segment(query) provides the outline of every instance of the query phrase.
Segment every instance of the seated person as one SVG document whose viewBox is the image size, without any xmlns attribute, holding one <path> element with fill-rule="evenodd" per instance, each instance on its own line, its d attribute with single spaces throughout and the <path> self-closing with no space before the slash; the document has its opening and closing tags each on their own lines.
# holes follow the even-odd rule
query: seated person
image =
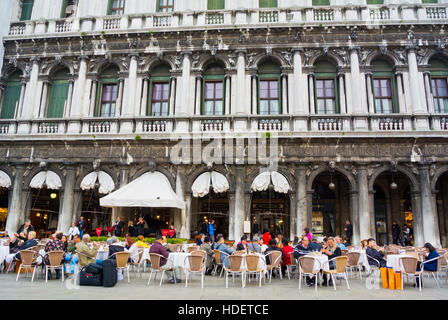
<svg viewBox="0 0 448 320">
<path fill-rule="evenodd" d="M 341 250 L 347 250 L 345 245 L 343 244 L 342 239 L 341 237 L 337 236 L 336 235 L 335 239 L 338 246 Z"/>
<path fill-rule="evenodd" d="M 150 246 L 146 243 L 144 241 L 144 236 L 142 235 L 140 235 L 136 238 L 138 239 L 137 244 L 138 248 L 149 248 Z"/>
<path fill-rule="evenodd" d="M 95 242 L 93 242 L 93 248 L 89 248 L 88 244 L 90 241 L 90 235 L 86 234 L 84 234 L 81 241 L 80 242 L 76 244 L 76 249 L 79 254 L 79 263 L 81 267 L 84 267 L 91 263 L 93 263 L 97 262 L 96 258 L 97 254 L 97 250 L 98 244 Z"/>
<path fill-rule="evenodd" d="M 386 266 L 386 261 L 384 258 L 384 254 L 383 252 L 376 249 L 376 241 L 372 238 L 371 238 L 367 240 L 367 244 L 366 253 L 368 259 L 369 265 L 374 266 L 382 267 L 381 268 Z M 373 259 L 377 259 L 377 262 Z M 378 263 L 379 262 L 380 265 L 378 266 Z"/>
<path fill-rule="evenodd" d="M 29 232 L 34 231 L 34 227 L 31 225 L 31 221 L 28 219 L 26 219 L 25 222 L 18 230 L 14 235 L 15 237 L 25 241 L 27 241 Z"/>
<path fill-rule="evenodd" d="M 26 241 L 20 240 L 18 240 L 16 249 L 17 249 L 15 253 L 12 253 L 6 257 L 5 262 L 5 269 L 8 270 L 9 265 L 10 265 L 15 257 L 17 260 L 21 260 L 20 251 L 29 249 L 30 248 L 35 247 L 38 243 L 36 239 L 36 233 L 35 231 L 32 231 L 28 232 L 27 240 Z"/>
<path fill-rule="evenodd" d="M 320 252 L 321 251 L 323 247 L 319 240 L 318 239 L 313 237 L 310 244 L 311 250 L 312 251 L 316 251 Z"/>
<path fill-rule="evenodd" d="M 109 246 L 109 250 L 108 259 L 116 259 L 116 255 L 114 255 L 118 252 L 123 252 L 125 248 L 121 245 L 118 242 L 118 238 L 114 236 L 108 240 L 110 244 Z"/>
<path fill-rule="evenodd" d="M 282 249 L 282 271 L 284 275 L 288 265 L 294 264 L 295 266 L 295 261 L 291 261 L 291 254 L 289 254 L 294 252 L 294 249 L 289 245 L 289 241 L 285 238 L 283 236 L 282 241 L 283 246 Z"/>
<path fill-rule="evenodd" d="M 140 260 L 139 252 L 137 243 L 135 243 L 130 235 L 129 234 L 126 238 L 126 247 L 130 249 L 127 249 L 125 250 L 129 252 L 129 262 L 136 263 Z"/>
<path fill-rule="evenodd" d="M 229 261 L 228 256 L 233 254 L 233 249 L 229 248 L 225 243 L 223 235 L 222 236 L 221 234 L 217 236 L 217 242 L 215 246 L 215 250 L 219 250 L 219 251 L 224 254 L 219 255 L 221 256 L 221 261 L 220 261 L 224 266 L 228 268 L 229 266 Z"/>
<path fill-rule="evenodd" d="M 301 242 L 298 246 L 295 247 L 294 252 L 294 257 L 297 259 L 301 258 L 300 257 L 308 255 L 310 252 L 314 251 L 313 248 L 313 243 L 309 243 L 311 242 L 307 236 L 303 236 Z M 306 278 L 306 284 L 307 286 L 311 286 L 315 284 L 315 277 L 312 278 L 308 276 Z"/>
<path fill-rule="evenodd" d="M 44 250 L 46 254 L 44 258 L 44 264 L 46 265 L 50 265 L 50 262 L 48 253 L 52 251 L 64 251 L 64 244 L 62 240 L 63 235 L 62 232 L 57 232 L 55 238 L 53 239 L 48 241 L 46 245 Z M 60 269 L 56 269 L 56 279 L 60 279 Z M 48 270 L 48 278 L 51 279 L 51 270 Z"/>
<path fill-rule="evenodd" d="M 434 259 L 433 261 L 423 264 L 423 269 L 424 271 L 435 272 L 437 271 L 438 261 L 436 258 L 440 257 L 440 256 L 436 249 L 430 243 L 426 243 L 424 246 L 425 249 L 428 254 L 425 258 L 425 261 L 428 261 Z M 417 271 L 421 271 L 422 262 L 419 261 L 417 265 Z M 416 277 L 416 284 L 414 284 L 414 287 L 419 285 L 419 279 L 420 278 Z M 423 287 L 423 281 L 422 282 L 421 281 Z M 423 276 L 422 279 L 423 280 Z"/>
<path fill-rule="evenodd" d="M 247 254 L 247 235 L 243 235 L 241 238 L 241 242 L 239 243 L 238 244 L 236 250 L 239 251 L 245 251 Z"/>
<path fill-rule="evenodd" d="M 81 240 L 80 234 L 78 234 L 73 237 L 73 241 L 68 247 L 66 257 L 66 261 L 70 261 L 70 266 L 69 273 L 74 274 L 76 265 L 79 261 L 79 257 L 76 253 L 76 246 Z"/>
<path fill-rule="evenodd" d="M 211 246 L 211 240 L 209 237 L 205 237 L 204 239 L 204 243 L 200 249 L 206 252 L 205 260 L 206 258 L 206 275 L 211 275 L 211 272 L 213 268 L 214 257 L 214 253 Z"/>
<path fill-rule="evenodd" d="M 269 252 L 276 251 L 280 251 L 278 252 L 282 253 L 282 249 L 280 249 L 277 245 L 277 243 L 275 239 L 270 239 L 272 240 L 269 240 L 268 248 L 266 249 L 264 253 L 266 257 L 266 264 L 269 265 L 271 264 L 269 257 L 270 256 Z M 271 262 L 274 263 L 274 261 Z"/>
<path fill-rule="evenodd" d="M 327 240 L 327 244 L 326 248 L 323 248 L 321 252 L 326 255 L 328 256 L 328 260 L 334 259 L 335 258 L 341 256 L 342 253 L 334 238 L 330 236 Z M 334 261 L 330 261 L 329 264 L 329 269 L 332 270 L 336 269 L 336 262 Z M 327 285 L 327 274 L 323 274 L 323 281 L 322 285 L 325 286 Z M 334 285 L 333 284 L 331 280 L 329 282 L 329 286 L 330 286 Z"/>
<path fill-rule="evenodd" d="M 259 238 L 261 237 L 255 236 L 254 236 L 252 240 L 252 242 L 248 243 L 247 246 L 250 253 L 261 253 L 261 246 L 263 243 L 262 244 L 262 239 Z"/>
<path fill-rule="evenodd" d="M 202 233 L 199 235 L 200 237 L 197 241 L 196 245 L 199 247 L 204 243 L 205 235 Z"/>
<path fill-rule="evenodd" d="M 181 282 L 180 277 L 180 272 L 178 267 L 174 267 L 173 265 L 173 261 L 172 260 L 168 260 L 169 254 L 169 253 L 162 243 L 163 242 L 163 238 L 161 235 L 157 235 L 154 243 L 150 248 L 150 253 L 161 255 L 160 264 L 161 269 L 173 269 L 172 276 L 172 277 L 169 282 L 172 283 L 179 283 Z"/>
</svg>

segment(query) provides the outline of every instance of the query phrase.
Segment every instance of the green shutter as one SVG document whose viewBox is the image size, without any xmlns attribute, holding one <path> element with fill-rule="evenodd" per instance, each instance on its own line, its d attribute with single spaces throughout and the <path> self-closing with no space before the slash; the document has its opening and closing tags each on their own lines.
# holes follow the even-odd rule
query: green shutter
<svg viewBox="0 0 448 320">
<path fill-rule="evenodd" d="M 16 116 L 15 115 L 16 106 L 20 98 L 21 90 L 21 83 L 16 81 L 10 81 L 12 82 L 8 82 L 6 87 L 5 94 L 1 111 L 1 119 L 12 119 Z"/>
<path fill-rule="evenodd" d="M 312 0 L 312 5 L 315 6 L 329 6 L 330 4 L 330 0 Z"/>
<path fill-rule="evenodd" d="M 367 0 L 367 4 L 383 4 L 384 2 L 384 0 Z"/>
<path fill-rule="evenodd" d="M 107 11 L 107 15 L 111 15 L 112 11 L 112 4 L 113 0 L 109 0 L 108 3 Z"/>
<path fill-rule="evenodd" d="M 259 8 L 277 8 L 278 6 L 277 0 L 259 0 Z"/>
<path fill-rule="evenodd" d="M 225 9 L 225 0 L 208 0 L 207 10 L 220 10 Z"/>
<path fill-rule="evenodd" d="M 20 19 L 21 21 L 30 20 L 31 18 L 33 8 L 34 0 L 23 0 L 22 5 L 22 10 Z"/>
<path fill-rule="evenodd" d="M 68 0 L 60 0 L 62 1 L 61 12 L 61 18 L 65 18 L 66 17 L 67 1 Z"/>
<path fill-rule="evenodd" d="M 422 0 L 422 3 L 438 3 L 438 0 Z"/>
<path fill-rule="evenodd" d="M 50 99 L 47 112 L 47 118 L 63 118 L 64 114 L 64 109 L 68 94 L 69 82 L 66 80 L 55 80 L 51 86 Z"/>
</svg>

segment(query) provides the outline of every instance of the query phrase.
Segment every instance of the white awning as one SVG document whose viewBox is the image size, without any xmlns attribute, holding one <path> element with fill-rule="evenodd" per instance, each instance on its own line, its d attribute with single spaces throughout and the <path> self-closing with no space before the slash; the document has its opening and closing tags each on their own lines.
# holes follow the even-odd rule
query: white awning
<svg viewBox="0 0 448 320">
<path fill-rule="evenodd" d="M 146 173 L 130 183 L 116 191 L 100 199 L 100 205 L 104 207 L 145 207 L 168 208 L 174 208 L 185 209 L 185 203 L 173 190 L 167 177 L 159 171 Z"/>
<path fill-rule="evenodd" d="M 80 188 L 85 191 L 94 189 L 95 187 L 96 182 L 98 181 L 99 185 L 99 190 L 98 190 L 100 194 L 108 194 L 112 192 L 115 188 L 115 184 L 111 176 L 105 172 L 104 171 L 100 171 L 96 172 L 96 171 L 85 176 L 81 183 Z"/>
<path fill-rule="evenodd" d="M 45 187 L 48 189 L 54 190 L 58 190 L 62 187 L 62 183 L 60 178 L 55 172 L 51 171 L 42 171 L 40 172 L 34 176 L 30 183 L 30 187 L 33 188 L 37 189 L 41 189 Z"/>
<path fill-rule="evenodd" d="M 222 174 L 218 172 L 214 171 L 212 172 L 206 172 L 200 175 L 195 181 L 192 186 L 192 192 L 194 197 L 204 197 L 209 193 L 210 187 L 213 187 L 213 191 L 218 194 L 218 193 L 222 193 L 227 192 L 229 188 L 229 184 L 227 178 Z"/>
<path fill-rule="evenodd" d="M 4 171 L 0 171 L 0 187 L 3 188 L 8 188 L 12 185 L 11 180 L 8 174 L 7 175 Z"/>
<path fill-rule="evenodd" d="M 288 193 L 291 189 L 289 183 L 285 177 L 281 174 L 275 171 L 271 172 L 264 172 L 257 176 L 254 180 L 251 187 L 252 191 L 257 192 L 266 191 L 271 183 L 274 187 L 274 191 L 280 193 Z"/>
</svg>

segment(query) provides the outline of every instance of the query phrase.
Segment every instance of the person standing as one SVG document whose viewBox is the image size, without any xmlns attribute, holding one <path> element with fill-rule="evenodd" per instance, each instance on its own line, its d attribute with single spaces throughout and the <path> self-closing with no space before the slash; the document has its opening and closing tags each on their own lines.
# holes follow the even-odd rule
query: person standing
<svg viewBox="0 0 448 320">
<path fill-rule="evenodd" d="M 83 239 L 83 236 L 86 231 L 87 227 L 87 225 L 86 221 L 85 221 L 83 216 L 81 216 L 79 222 L 78 220 L 77 226 L 79 230 L 81 239 Z"/>
<path fill-rule="evenodd" d="M 308 237 L 309 241 L 311 241 L 313 236 L 308 227 L 307 226 L 304 230 L 306 236 Z"/>
<path fill-rule="evenodd" d="M 139 235 L 143 235 L 144 237 L 145 231 L 145 223 L 143 219 L 143 217 L 139 217 L 139 219 L 136 225 L 136 230 L 137 236 Z"/>
<path fill-rule="evenodd" d="M 353 227 L 350 221 L 348 220 L 346 220 L 346 227 L 344 229 L 346 236 L 346 237 L 349 241 L 350 242 L 351 242 L 351 238 L 353 234 Z"/>
<path fill-rule="evenodd" d="M 270 236 L 270 231 L 267 227 L 264 231 L 263 237 L 263 241 L 266 246 L 270 244 L 269 243 L 272 238 L 271 234 Z"/>
<path fill-rule="evenodd" d="M 397 222 L 394 219 L 392 229 L 393 240 L 393 244 L 398 244 L 399 242 L 401 246 L 403 246 L 403 242 L 401 238 L 401 229 Z"/>
<path fill-rule="evenodd" d="M 137 236 L 136 233 L 135 228 L 133 222 L 134 221 L 129 221 L 128 226 L 128 232 L 132 237 L 136 237 Z"/>
<path fill-rule="evenodd" d="M 171 224 L 169 229 L 168 231 L 167 238 L 174 239 L 172 238 L 176 238 L 176 232 L 173 224 Z"/>
<path fill-rule="evenodd" d="M 215 241 L 215 237 L 214 235 L 216 230 L 215 226 L 215 222 L 212 218 L 211 220 L 208 227 L 208 231 L 210 239 L 212 242 L 213 244 Z"/>
<path fill-rule="evenodd" d="M 408 225 L 406 224 L 405 223 L 403 232 L 404 234 L 404 238 L 405 246 L 410 246 L 411 244 L 411 240 L 410 229 Z"/>
<path fill-rule="evenodd" d="M 122 222 L 120 217 L 117 217 L 117 219 L 113 226 L 115 230 L 115 236 L 120 237 L 122 236 L 122 229 L 124 225 L 124 223 Z"/>
</svg>

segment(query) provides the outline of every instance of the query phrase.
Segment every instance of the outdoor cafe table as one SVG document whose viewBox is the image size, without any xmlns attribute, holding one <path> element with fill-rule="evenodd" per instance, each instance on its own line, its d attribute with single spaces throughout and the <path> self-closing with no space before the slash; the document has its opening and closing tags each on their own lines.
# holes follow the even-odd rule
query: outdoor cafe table
<svg viewBox="0 0 448 320">
<path fill-rule="evenodd" d="M 264 255 L 263 254 L 255 253 L 254 255 L 260 256 L 258 264 L 258 269 L 263 270 L 266 274 L 267 270 L 266 265 L 266 260 Z M 243 255 L 244 257 L 243 261 L 241 266 L 243 270 L 246 270 L 247 267 L 246 258 L 247 255 Z"/>
<path fill-rule="evenodd" d="M 362 264 L 368 273 L 369 271 L 370 273 L 370 266 L 367 257 L 366 250 L 358 249 L 353 249 L 349 251 L 351 252 L 355 252 L 360 253 L 360 257 L 359 260 Z"/>
<path fill-rule="evenodd" d="M 390 268 L 393 268 L 395 272 L 400 272 L 401 270 L 399 259 L 403 257 L 411 256 L 414 257 L 414 256 L 415 255 L 402 253 L 398 255 L 387 255 L 387 262 L 386 266 Z"/>
<path fill-rule="evenodd" d="M 0 246 L 0 263 L 1 265 L 9 254 L 10 252 L 9 250 L 9 246 Z"/>
<path fill-rule="evenodd" d="M 322 269 L 325 271 L 329 271 L 329 263 L 325 263 L 328 262 L 328 256 L 323 254 L 316 255 L 312 254 L 308 254 L 310 255 L 306 255 L 306 257 L 310 257 L 315 258 L 314 267 L 313 266 L 313 271 L 318 271 Z"/>
<path fill-rule="evenodd" d="M 179 252 L 169 253 L 168 261 L 172 262 L 173 267 L 179 267 L 185 270 L 185 268 L 189 267 L 189 264 L 188 259 L 185 258 L 190 255 L 189 253 Z M 149 252 L 149 248 L 145 248 L 143 253 L 142 260 L 143 261 L 145 261 L 150 259 Z"/>
</svg>

